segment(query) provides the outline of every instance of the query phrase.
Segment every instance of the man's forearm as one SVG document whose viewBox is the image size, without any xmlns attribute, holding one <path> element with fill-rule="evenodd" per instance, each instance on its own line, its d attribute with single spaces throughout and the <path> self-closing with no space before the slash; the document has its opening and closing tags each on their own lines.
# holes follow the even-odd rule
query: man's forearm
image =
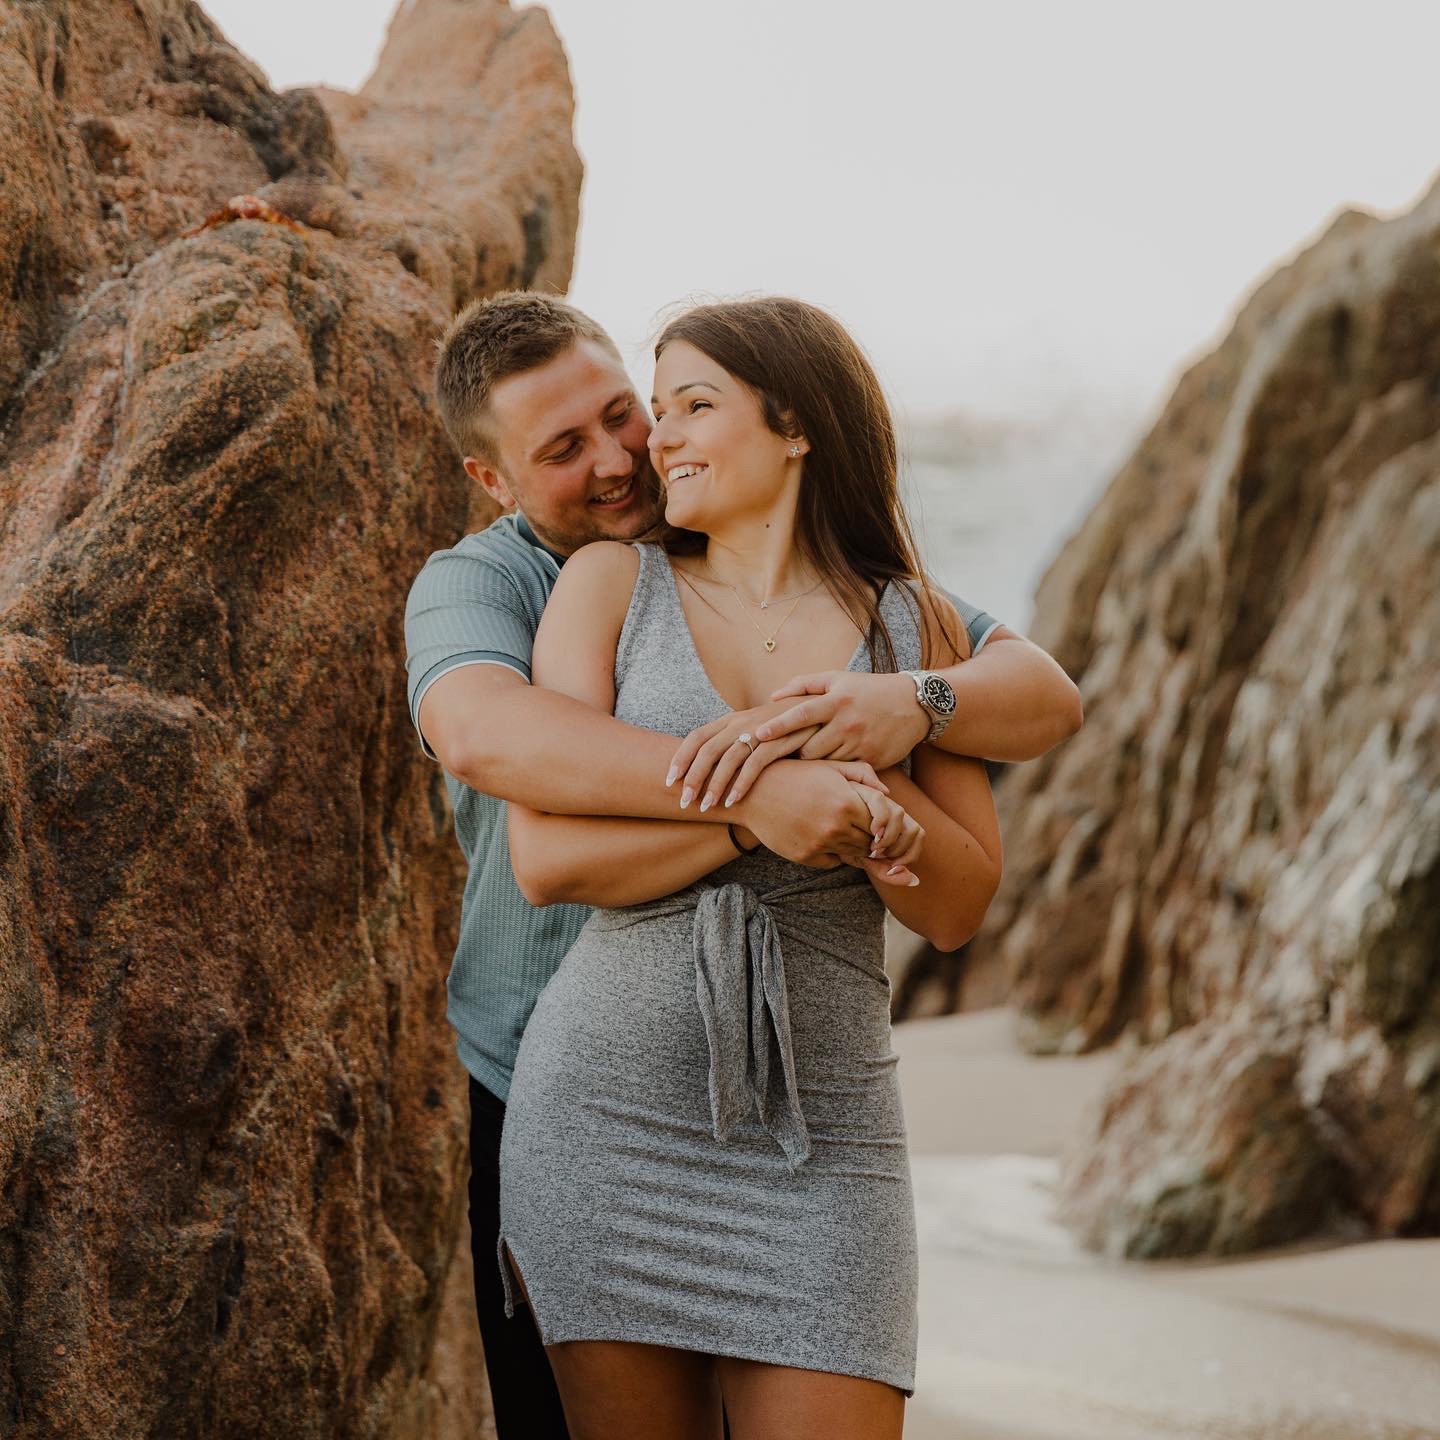
<svg viewBox="0 0 1440 1440">
<path fill-rule="evenodd" d="M 1036 758 L 1079 729 L 1083 715 L 1078 689 L 1061 668 L 1046 652 L 1017 636 L 991 640 L 974 658 L 938 672 L 952 685 L 956 696 L 956 713 L 935 745 L 950 753 L 1003 762 L 1022 762 Z"/>
<path fill-rule="evenodd" d="M 678 790 L 665 788 L 664 779 L 677 739 L 626 724 L 566 695 L 525 684 L 514 684 L 491 700 L 467 745 L 467 758 L 455 776 L 475 790 L 551 814 L 627 816 L 713 822 L 734 817 L 717 813 L 700 814 L 697 805 L 680 811 Z"/>
</svg>

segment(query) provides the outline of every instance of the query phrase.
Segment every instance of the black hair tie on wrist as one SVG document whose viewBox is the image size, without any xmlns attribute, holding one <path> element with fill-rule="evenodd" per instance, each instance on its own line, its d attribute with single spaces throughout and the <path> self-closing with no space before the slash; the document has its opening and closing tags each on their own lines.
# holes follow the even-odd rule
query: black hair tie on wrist
<svg viewBox="0 0 1440 1440">
<path fill-rule="evenodd" d="M 752 853 L 760 847 L 758 839 L 756 845 L 747 849 L 741 844 L 735 823 L 729 823 L 727 827 L 730 838 L 737 851 L 741 855 L 747 855 Z"/>
</svg>

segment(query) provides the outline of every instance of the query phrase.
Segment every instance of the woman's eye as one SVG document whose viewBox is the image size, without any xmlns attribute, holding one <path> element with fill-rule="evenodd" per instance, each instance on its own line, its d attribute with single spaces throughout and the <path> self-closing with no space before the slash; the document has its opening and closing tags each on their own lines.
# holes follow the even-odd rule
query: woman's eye
<svg viewBox="0 0 1440 1440">
<path fill-rule="evenodd" d="M 711 408 L 709 402 L 699 399 L 695 399 L 690 402 L 689 407 L 690 413 L 693 413 L 698 407 Z"/>
</svg>

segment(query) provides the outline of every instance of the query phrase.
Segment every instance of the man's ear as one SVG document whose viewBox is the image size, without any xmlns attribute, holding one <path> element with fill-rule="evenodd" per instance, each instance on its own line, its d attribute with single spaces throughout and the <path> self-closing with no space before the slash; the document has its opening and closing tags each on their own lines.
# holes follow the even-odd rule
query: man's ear
<svg viewBox="0 0 1440 1440">
<path fill-rule="evenodd" d="M 474 456 L 466 455 L 463 460 L 463 466 L 467 474 L 473 480 L 493 499 L 507 510 L 517 508 L 517 502 L 502 476 L 489 462 Z"/>
</svg>

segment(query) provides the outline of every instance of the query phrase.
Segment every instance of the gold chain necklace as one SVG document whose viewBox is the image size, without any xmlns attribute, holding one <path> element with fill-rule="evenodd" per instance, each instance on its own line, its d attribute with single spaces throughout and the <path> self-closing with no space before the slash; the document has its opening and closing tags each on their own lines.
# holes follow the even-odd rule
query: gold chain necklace
<svg viewBox="0 0 1440 1440">
<path fill-rule="evenodd" d="M 823 578 L 807 589 L 792 596 L 780 596 L 749 603 L 763 610 L 792 598 L 798 600 L 818 589 L 824 583 Z M 716 575 L 710 565 L 707 557 L 702 557 L 709 578 L 716 583 L 726 585 L 744 604 L 744 600 L 737 588 Z"/>
<path fill-rule="evenodd" d="M 807 591 L 795 596 L 790 608 L 772 633 L 767 636 L 759 623 L 745 606 L 743 598 L 735 587 L 727 582 L 721 581 L 734 593 L 743 613 L 761 637 L 767 652 L 773 652 L 776 647 L 776 638 L 794 612 L 805 595 L 812 592 Z M 818 584 L 811 589 L 819 588 Z M 765 604 L 761 608 L 768 608 Z"/>
<path fill-rule="evenodd" d="M 786 599 L 792 599 L 793 603 L 773 632 L 768 635 L 750 613 L 744 598 L 735 586 L 715 575 L 706 558 L 704 564 L 711 580 L 728 588 L 735 597 L 743 615 L 747 618 L 760 636 L 767 652 L 773 652 L 776 647 L 776 639 L 797 608 L 800 600 L 821 587 L 824 583 L 823 579 L 807 589 L 791 597 L 782 596 L 771 600 L 759 602 L 759 609 L 768 609 L 771 604 L 781 603 Z M 682 569 L 676 569 L 678 573 L 703 601 L 704 597 Z"/>
</svg>

